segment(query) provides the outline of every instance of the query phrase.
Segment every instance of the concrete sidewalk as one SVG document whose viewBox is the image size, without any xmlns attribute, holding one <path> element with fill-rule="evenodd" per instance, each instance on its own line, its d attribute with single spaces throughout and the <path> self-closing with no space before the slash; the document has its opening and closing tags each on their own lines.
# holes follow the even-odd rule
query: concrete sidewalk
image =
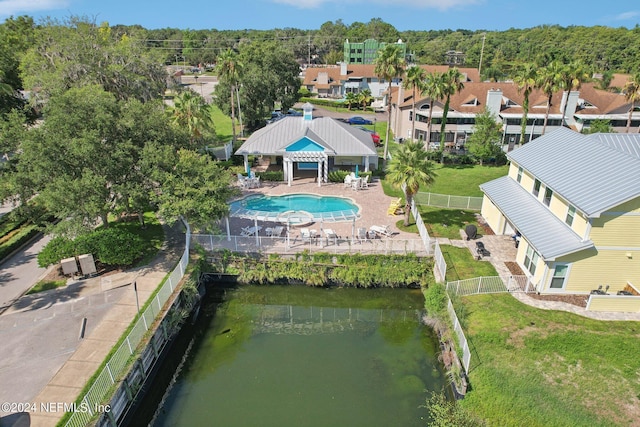
<svg viewBox="0 0 640 427">
<path fill-rule="evenodd" d="M 141 308 L 164 278 L 175 266 L 184 248 L 184 235 L 177 224 L 174 228 L 165 228 L 166 242 L 156 258 L 147 266 L 110 276 L 87 279 L 57 291 L 50 291 L 43 295 L 26 296 L 17 301 L 0 319 L 17 319 L 22 315 L 47 317 L 49 323 L 40 347 L 36 350 L 32 348 L 15 349 L 22 352 L 25 359 L 37 354 L 56 355 L 62 337 L 70 334 L 78 338 L 82 317 L 88 318 L 85 337 L 66 347 L 66 351 L 56 356 L 62 359 L 54 372 L 34 369 L 23 372 L 18 382 L 36 384 L 43 382 L 47 384 L 37 392 L 28 396 L 16 392 L 9 402 L 29 402 L 33 404 L 30 411 L 22 416 L 30 418 L 30 426 L 55 426 L 64 414 L 64 406 L 73 403 L 88 380 L 96 371 L 137 314 L 136 296 L 132 284 L 136 281 L 139 304 Z M 61 315 L 61 311 L 73 314 L 72 331 L 65 330 L 70 328 L 70 317 Z M 26 332 L 14 327 L 9 332 L 19 336 Z M 15 423 L 15 415 L 10 421 Z M 0 425 L 4 424 L 0 417 Z M 0 412 L 0 416 L 7 414 Z"/>
</svg>

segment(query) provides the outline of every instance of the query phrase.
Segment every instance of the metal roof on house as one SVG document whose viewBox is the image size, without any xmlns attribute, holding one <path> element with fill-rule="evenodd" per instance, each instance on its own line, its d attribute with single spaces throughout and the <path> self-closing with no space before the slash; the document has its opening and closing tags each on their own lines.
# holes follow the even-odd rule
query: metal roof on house
<svg viewBox="0 0 640 427">
<path fill-rule="evenodd" d="M 567 225 L 558 218 L 545 206 L 530 193 L 508 175 L 480 185 L 480 187 L 485 194 L 545 261 L 551 261 L 559 257 L 594 247 L 592 241 L 584 241 Z"/>
<path fill-rule="evenodd" d="M 252 154 L 281 155 L 286 147 L 302 138 L 307 137 L 325 148 L 328 154 L 342 156 L 378 156 L 370 134 L 362 130 L 328 117 L 316 118 L 307 121 L 302 117 L 286 117 L 260 129 L 251 135 L 243 145 L 237 150 L 235 154 Z"/>
<path fill-rule="evenodd" d="M 609 147 L 638 159 L 640 159 L 640 135 L 634 134 L 610 134 L 598 133 L 593 135 L 590 137 L 597 139 L 602 143 Z"/>
<path fill-rule="evenodd" d="M 597 217 L 603 212 L 625 202 L 640 196 L 640 158 L 631 155 L 613 143 L 613 137 L 605 137 L 601 134 L 583 135 L 566 128 L 559 128 L 530 142 L 508 154 L 510 160 L 529 172 L 549 188 L 573 205 L 588 217 Z"/>
</svg>

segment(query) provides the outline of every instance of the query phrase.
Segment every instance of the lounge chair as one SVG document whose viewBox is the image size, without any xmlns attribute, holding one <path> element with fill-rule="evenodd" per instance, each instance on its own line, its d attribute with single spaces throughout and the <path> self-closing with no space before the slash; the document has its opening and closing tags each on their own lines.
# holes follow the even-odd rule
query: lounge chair
<svg viewBox="0 0 640 427">
<path fill-rule="evenodd" d="M 387 237 L 391 237 L 393 234 L 389 226 L 380 226 L 374 225 L 370 227 L 370 231 L 376 234 L 377 235 L 379 235 Z"/>
</svg>

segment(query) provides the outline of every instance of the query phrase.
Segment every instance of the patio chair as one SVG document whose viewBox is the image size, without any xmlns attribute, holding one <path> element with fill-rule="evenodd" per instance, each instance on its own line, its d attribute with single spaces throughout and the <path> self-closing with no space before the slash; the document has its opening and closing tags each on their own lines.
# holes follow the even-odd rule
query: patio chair
<svg viewBox="0 0 640 427">
<path fill-rule="evenodd" d="M 275 226 L 277 227 L 273 227 L 271 233 L 272 237 L 279 237 L 281 236 L 284 229 L 284 227 L 282 226 Z"/>
<path fill-rule="evenodd" d="M 353 178 L 352 179 L 351 175 L 347 175 L 344 179 L 344 188 L 346 188 L 351 187 Z"/>
<path fill-rule="evenodd" d="M 368 240 L 368 236 L 367 229 L 363 227 L 361 227 L 357 229 L 357 234 L 356 236 L 360 243 L 361 243 Z"/>
<path fill-rule="evenodd" d="M 395 215 L 397 211 L 401 208 L 401 203 L 402 199 L 401 198 L 397 198 L 397 199 L 392 201 L 388 209 L 388 215 Z"/>
<path fill-rule="evenodd" d="M 363 188 L 368 188 L 369 186 L 369 180 L 370 176 L 368 175 L 367 175 L 362 179 L 361 186 Z"/>
<path fill-rule="evenodd" d="M 388 225 L 384 226 L 380 226 L 374 225 L 370 227 L 370 231 L 374 232 L 375 234 L 387 237 L 391 237 L 393 234 Z"/>
<path fill-rule="evenodd" d="M 300 229 L 301 238 L 303 242 L 310 242 L 311 240 L 311 235 L 310 230 L 306 228 L 301 228 L 303 229 Z"/>
</svg>

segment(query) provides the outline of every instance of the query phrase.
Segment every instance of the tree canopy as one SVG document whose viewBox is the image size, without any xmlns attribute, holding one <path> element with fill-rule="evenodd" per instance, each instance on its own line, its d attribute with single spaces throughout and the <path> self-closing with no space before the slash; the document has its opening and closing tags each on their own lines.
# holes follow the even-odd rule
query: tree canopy
<svg viewBox="0 0 640 427">
<path fill-rule="evenodd" d="M 496 118 L 490 111 L 485 108 L 482 113 L 477 115 L 473 129 L 473 133 L 468 137 L 467 144 L 470 153 L 478 159 L 482 166 L 484 161 L 497 155 L 501 150 L 502 127 L 496 120 Z"/>
</svg>

